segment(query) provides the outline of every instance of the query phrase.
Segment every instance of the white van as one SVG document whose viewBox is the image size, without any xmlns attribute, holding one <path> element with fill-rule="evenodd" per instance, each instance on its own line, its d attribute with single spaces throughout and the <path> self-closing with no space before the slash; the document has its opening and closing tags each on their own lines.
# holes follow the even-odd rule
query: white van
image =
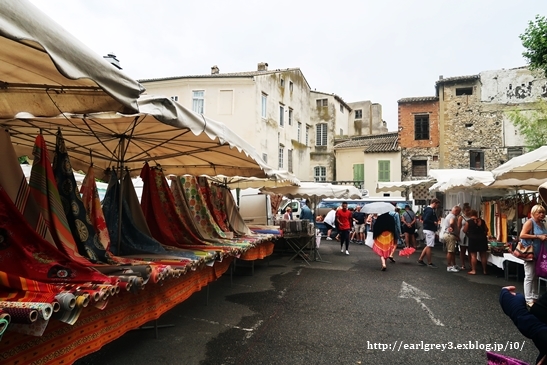
<svg viewBox="0 0 547 365">
<path fill-rule="evenodd" d="M 287 207 L 291 207 L 292 215 L 293 219 L 300 219 L 301 213 L 302 213 L 301 206 L 301 200 L 299 199 L 284 199 L 280 205 L 280 207 L 276 215 L 276 219 L 283 219 L 283 216 Z"/>
<path fill-rule="evenodd" d="M 239 212 L 245 222 L 249 224 L 264 225 L 273 225 L 273 215 L 272 213 L 270 196 L 266 194 L 256 194 L 254 195 L 244 195 L 240 197 L 239 206 Z"/>
</svg>

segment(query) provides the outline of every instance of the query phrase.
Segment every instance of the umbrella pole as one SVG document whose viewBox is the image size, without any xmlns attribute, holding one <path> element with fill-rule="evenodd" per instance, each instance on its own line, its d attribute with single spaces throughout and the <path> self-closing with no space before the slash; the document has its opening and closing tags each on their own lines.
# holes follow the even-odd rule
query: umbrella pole
<svg viewBox="0 0 547 365">
<path fill-rule="evenodd" d="M 118 209 L 119 214 L 118 219 L 118 232 L 117 251 L 117 255 L 121 257 L 121 246 L 122 224 L 123 197 L 123 185 L 124 161 L 123 152 L 125 148 L 125 140 L 123 137 L 120 139 L 119 150 L 118 163 L 120 179 L 119 184 L 120 182 L 119 197 L 119 211 Z"/>
</svg>

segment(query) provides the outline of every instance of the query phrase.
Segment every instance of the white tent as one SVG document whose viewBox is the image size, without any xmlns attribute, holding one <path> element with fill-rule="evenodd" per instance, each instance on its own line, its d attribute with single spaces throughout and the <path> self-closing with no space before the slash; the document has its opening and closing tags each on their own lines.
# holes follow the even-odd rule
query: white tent
<svg viewBox="0 0 547 365">
<path fill-rule="evenodd" d="M 22 112 L 15 118 L 0 121 L 0 126 L 9 130 L 16 152 L 18 156 L 31 156 L 36 134 L 41 131 L 50 151 L 54 150 L 57 128 L 61 129 L 73 168 L 86 171 L 92 159 L 97 177 L 102 177 L 105 169 L 111 167 L 122 167 L 129 170 L 133 176 L 139 175 L 144 162 L 159 164 L 166 174 L 216 175 L 269 177 L 269 173 L 275 171 L 268 167 L 253 147 L 223 124 L 191 111 L 166 97 L 143 95 L 139 100 L 139 114 L 126 115 L 110 112 L 86 114 L 65 114 L 50 118 L 38 117 Z"/>
<path fill-rule="evenodd" d="M 321 199 L 329 198 L 352 199 L 358 199 L 362 197 L 361 192 L 355 187 L 351 185 L 335 185 L 328 183 L 303 182 L 298 186 L 272 187 L 264 187 L 259 190 L 264 193 L 280 194 L 292 199 L 297 198 L 307 199 L 317 204 Z"/>
<path fill-rule="evenodd" d="M 0 5 L 0 77 L 2 105 L 0 109 L 0 118 L 10 118 L 21 112 L 27 112 L 39 116 L 56 116 L 62 112 L 75 113 L 85 113 L 107 111 L 134 113 L 138 111 L 137 99 L 144 89 L 139 83 L 129 77 L 84 45 L 27 0 L 3 0 Z"/>
<path fill-rule="evenodd" d="M 535 190 L 543 183 L 547 181 L 547 146 L 543 146 L 535 150 L 513 158 L 507 162 L 501 165 L 492 171 L 495 181 L 489 186 L 496 187 L 511 188 L 521 190 Z"/>
</svg>

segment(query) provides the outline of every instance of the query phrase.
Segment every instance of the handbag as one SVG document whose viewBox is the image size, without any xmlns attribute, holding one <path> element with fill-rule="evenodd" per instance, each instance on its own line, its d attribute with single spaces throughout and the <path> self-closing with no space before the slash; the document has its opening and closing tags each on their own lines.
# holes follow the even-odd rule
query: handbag
<svg viewBox="0 0 547 365">
<path fill-rule="evenodd" d="M 514 256 L 525 261 L 533 261 L 534 259 L 534 252 L 533 245 L 525 246 L 523 246 L 522 242 L 519 241 L 516 246 L 515 248 L 512 252 L 513 256 Z"/>
<path fill-rule="evenodd" d="M 537 257 L 535 268 L 536 274 L 539 277 L 547 277 L 547 251 L 546 244 L 542 242 L 540 249 L 539 254 Z"/>
</svg>

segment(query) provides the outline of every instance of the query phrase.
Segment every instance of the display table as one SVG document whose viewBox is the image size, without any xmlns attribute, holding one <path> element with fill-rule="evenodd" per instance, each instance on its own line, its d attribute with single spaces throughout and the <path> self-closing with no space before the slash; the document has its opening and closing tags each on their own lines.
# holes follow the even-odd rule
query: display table
<svg viewBox="0 0 547 365">
<path fill-rule="evenodd" d="M 503 253 L 503 257 L 499 256 L 495 256 L 489 253 L 488 256 L 488 263 L 501 269 L 504 270 L 504 274 L 506 281 L 511 277 L 518 277 L 518 265 L 515 275 L 510 275 L 510 266 L 509 266 L 511 262 L 522 265 L 524 264 L 524 261 L 514 256 L 510 253 Z M 477 260 L 480 261 L 480 253 L 477 253 Z"/>
<path fill-rule="evenodd" d="M 171 278 L 166 280 L 160 285 L 147 284 L 145 289 L 136 293 L 121 293 L 108 299 L 108 305 L 102 310 L 92 306 L 86 307 L 75 324 L 71 325 L 51 319 L 42 337 L 36 337 L 8 331 L 3 336 L 0 346 L 0 364 L 34 364 L 38 365 L 71 364 L 76 360 L 99 349 L 104 345 L 118 338 L 130 330 L 137 328 L 150 321 L 158 319 L 161 315 L 220 277 L 224 273 L 228 270 L 233 257 L 229 257 L 211 267 L 205 266 L 189 272 L 179 278 Z"/>
<path fill-rule="evenodd" d="M 306 264 L 310 265 L 309 261 L 311 260 L 310 256 L 304 251 L 309 248 L 311 253 L 314 247 L 314 243 L 315 235 L 310 235 L 306 232 L 302 232 L 299 234 L 284 234 L 283 239 L 291 250 L 293 254 L 289 260 L 289 262 L 293 260 L 297 257 L 300 257 Z"/>
</svg>

